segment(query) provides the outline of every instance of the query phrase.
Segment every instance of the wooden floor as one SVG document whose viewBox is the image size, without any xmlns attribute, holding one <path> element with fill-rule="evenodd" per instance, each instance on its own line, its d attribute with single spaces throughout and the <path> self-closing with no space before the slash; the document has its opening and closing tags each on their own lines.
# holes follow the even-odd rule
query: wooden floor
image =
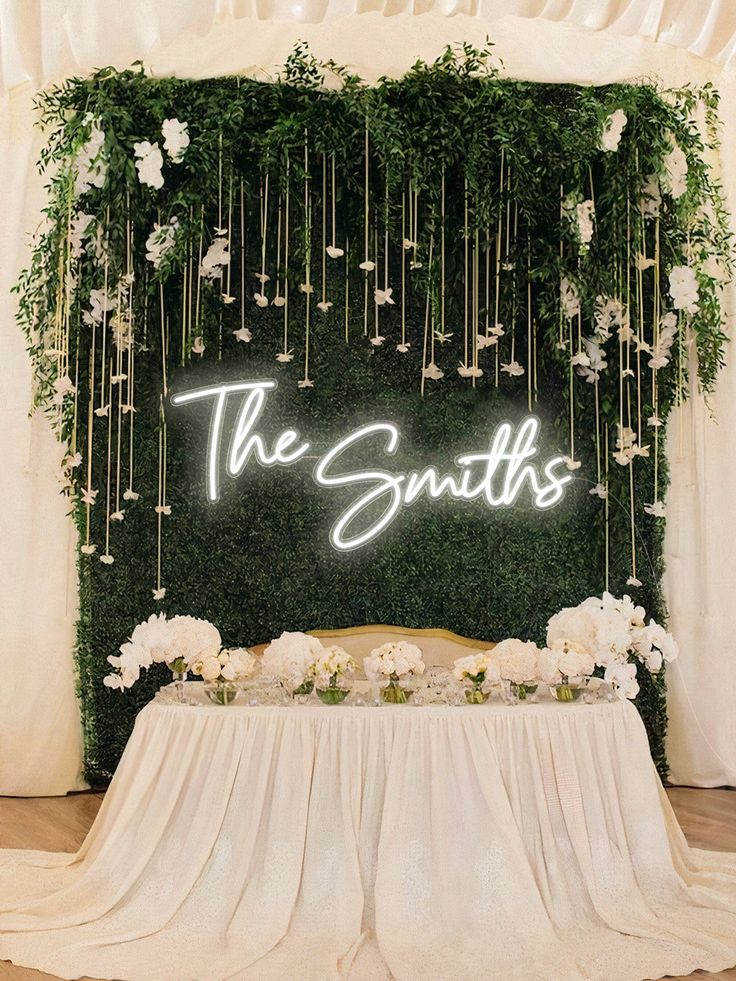
<svg viewBox="0 0 736 981">
<path fill-rule="evenodd" d="M 101 804 L 103 794 L 86 793 L 60 798 L 0 798 L 0 848 L 28 848 L 74 852 L 83 840 Z M 667 792 L 690 844 L 698 847 L 736 852 L 736 792 L 719 790 L 698 790 L 687 788 L 672 788 Z M 15 967 L 6 961 L 0 961 L 0 981 L 55 981 L 53 976 L 28 969 Z M 716 974 L 696 972 L 687 980 L 736 981 L 736 968 Z"/>
</svg>

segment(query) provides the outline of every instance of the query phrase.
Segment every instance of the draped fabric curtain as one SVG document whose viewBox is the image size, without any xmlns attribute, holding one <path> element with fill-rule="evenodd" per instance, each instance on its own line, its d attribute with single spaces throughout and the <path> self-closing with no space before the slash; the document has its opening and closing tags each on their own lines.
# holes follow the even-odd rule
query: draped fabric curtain
<svg viewBox="0 0 736 981">
<path fill-rule="evenodd" d="M 140 58 L 154 73 L 198 77 L 237 71 L 267 77 L 284 61 L 297 39 L 306 39 L 317 56 L 347 63 L 368 80 L 404 72 L 417 58 L 434 59 L 447 42 L 466 40 L 481 46 L 489 34 L 508 75 L 542 81 L 594 84 L 656 76 L 665 86 L 712 80 L 721 91 L 724 128 L 721 162 L 731 212 L 736 211 L 736 87 L 731 69 L 736 27 L 736 8 L 727 0 L 504 0 L 344 0 L 130 0 L 102 3 L 91 0 L 6 0 L 0 8 L 0 82 L 5 90 L 2 106 L 2 199 L 0 323 L 0 430 L 4 457 L 0 475 L 0 594 L 6 626 L 0 656 L 4 670 L 0 696 L 0 794 L 56 794 L 78 787 L 81 747 L 72 660 L 76 603 L 72 527 L 56 479 L 61 453 L 43 417 L 28 418 L 32 377 L 8 290 L 28 256 L 28 237 L 40 220 L 42 181 L 32 167 L 41 144 L 33 129 L 32 94 L 40 85 L 107 64 L 123 67 Z M 668 501 L 665 586 L 681 658 L 669 673 L 670 759 L 673 781 L 706 786 L 736 783 L 736 647 L 732 609 L 736 573 L 730 553 L 736 540 L 736 456 L 730 443 L 736 427 L 736 366 L 731 354 L 710 409 L 696 396 L 671 421 L 668 451 L 672 480 Z M 730 289 L 726 309 L 733 311 L 734 295 Z"/>
</svg>

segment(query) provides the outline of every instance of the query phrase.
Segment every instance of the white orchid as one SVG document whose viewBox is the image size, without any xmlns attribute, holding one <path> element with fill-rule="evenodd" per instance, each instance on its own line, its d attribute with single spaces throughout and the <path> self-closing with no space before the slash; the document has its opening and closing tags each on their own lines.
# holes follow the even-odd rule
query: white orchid
<svg viewBox="0 0 736 981">
<path fill-rule="evenodd" d="M 596 496 L 603 500 L 607 499 L 608 495 L 608 491 L 605 485 L 601 483 L 597 483 L 594 487 L 589 490 L 589 495 Z"/>
<path fill-rule="evenodd" d="M 679 265 L 672 268 L 669 274 L 669 289 L 675 309 L 682 309 L 689 313 L 696 313 L 699 309 L 698 304 L 699 286 L 695 272 L 689 265 Z"/>
<path fill-rule="evenodd" d="M 392 297 L 393 288 L 388 288 L 384 289 L 375 289 L 374 292 L 375 303 L 380 306 L 387 304 L 394 306 L 395 302 Z"/>
<path fill-rule="evenodd" d="M 286 299 L 284 295 L 277 294 L 272 301 L 272 305 L 278 308 L 284 307 L 286 303 Z"/>
<path fill-rule="evenodd" d="M 286 351 L 280 352 L 275 356 L 277 361 L 281 363 L 287 363 L 292 361 L 294 356 L 293 350 Z"/>
<path fill-rule="evenodd" d="M 396 345 L 396 350 L 400 353 L 408 353 L 411 346 L 410 342 L 403 342 Z"/>
<path fill-rule="evenodd" d="M 94 490 L 89 488 L 84 488 L 81 492 L 80 499 L 83 504 L 91 506 L 95 504 L 98 493 L 98 490 Z"/>
<path fill-rule="evenodd" d="M 644 505 L 644 511 L 652 516 L 660 518 L 666 516 L 666 508 L 664 504 L 661 500 L 657 500 L 652 503 Z"/>
<path fill-rule="evenodd" d="M 262 285 L 270 281 L 270 276 L 264 272 L 260 272 L 255 274 L 255 278 L 259 280 Z"/>
<path fill-rule="evenodd" d="M 226 293 L 221 293 L 221 299 L 225 305 L 230 305 L 234 303 L 236 299 L 235 295 L 231 295 Z"/>
<path fill-rule="evenodd" d="M 69 238 L 69 242 L 71 253 L 74 258 L 79 258 L 83 253 L 85 248 L 84 242 L 88 235 L 90 225 L 94 219 L 92 215 L 81 212 L 71 222 Z"/>
<path fill-rule="evenodd" d="M 100 562 L 107 565 L 110 565 L 114 563 L 114 558 L 110 553 L 105 553 L 100 556 Z"/>
<path fill-rule="evenodd" d="M 562 458 L 568 471 L 573 472 L 581 467 L 581 461 L 576 460 L 569 456 L 563 456 Z"/>
<path fill-rule="evenodd" d="M 164 181 L 161 171 L 163 164 L 163 157 L 158 143 L 151 144 L 148 140 L 134 143 L 133 147 L 136 158 L 135 165 L 137 170 L 140 183 L 156 189 L 163 187 Z"/>
<path fill-rule="evenodd" d="M 91 555 L 95 553 L 97 548 L 96 544 L 90 543 L 86 543 L 80 547 L 80 552 L 85 555 Z"/>
<path fill-rule="evenodd" d="M 249 328 L 243 326 L 231 332 L 238 342 L 249 343 L 252 339 L 252 333 Z"/>
<path fill-rule="evenodd" d="M 457 372 L 460 377 L 467 378 L 477 378 L 482 377 L 483 371 L 480 367 L 468 366 L 461 363 L 457 368 Z"/>
<path fill-rule="evenodd" d="M 303 282 L 299 284 L 299 291 L 308 296 L 314 293 L 314 286 L 310 283 Z"/>
<path fill-rule="evenodd" d="M 383 345 L 384 341 L 386 340 L 385 336 L 379 334 L 375 334 L 369 338 L 370 342 L 374 347 L 378 347 Z"/>
<path fill-rule="evenodd" d="M 605 151 L 617 151 L 623 131 L 628 121 L 628 119 L 623 109 L 618 108 L 606 118 L 604 122 L 601 140 L 601 148 Z"/>
<path fill-rule="evenodd" d="M 254 299 L 258 307 L 263 308 L 267 307 L 269 304 L 268 298 L 265 293 L 257 292 L 254 295 Z"/>
<path fill-rule="evenodd" d="M 224 267 L 230 263 L 231 257 L 229 251 L 229 239 L 223 235 L 218 235 L 211 243 L 200 265 L 200 276 L 209 279 L 215 279 L 222 276 Z"/>
<path fill-rule="evenodd" d="M 107 417 L 109 414 L 109 408 L 110 408 L 109 404 L 108 404 L 97 407 L 94 411 L 94 414 L 99 417 Z"/>
<path fill-rule="evenodd" d="M 140 494 L 129 487 L 124 491 L 123 495 L 123 499 L 127 501 L 135 501 L 140 498 Z"/>
<path fill-rule="evenodd" d="M 110 520 L 121 522 L 124 520 L 125 514 L 124 510 L 116 510 L 110 514 Z"/>
<path fill-rule="evenodd" d="M 682 196 L 687 191 L 687 181 L 688 165 L 686 156 L 684 152 L 671 136 L 672 149 L 663 159 L 665 171 L 665 182 L 671 196 L 676 199 Z"/>
<path fill-rule="evenodd" d="M 164 147 L 170 158 L 173 163 L 181 163 L 185 152 L 190 143 L 190 138 L 188 132 L 188 124 L 175 118 L 164 120 L 161 129 L 164 140 Z"/>
<path fill-rule="evenodd" d="M 579 315 L 581 309 L 579 295 L 576 285 L 566 277 L 562 277 L 560 283 L 560 301 L 562 310 L 566 319 L 570 320 Z"/>
<path fill-rule="evenodd" d="M 312 379 L 308 377 L 306 377 L 297 382 L 297 387 L 300 389 L 308 389 L 314 387 L 314 383 Z"/>
<path fill-rule="evenodd" d="M 612 685 L 614 691 L 620 698 L 627 699 L 631 699 L 635 698 L 639 691 L 639 685 L 636 679 L 636 665 L 628 663 L 613 663 L 606 667 L 604 675 L 604 681 Z"/>
<path fill-rule="evenodd" d="M 171 505 L 167 504 L 159 504 L 161 505 L 156 505 L 154 509 L 155 513 L 159 514 L 163 516 L 170 516 L 172 510 Z"/>
<path fill-rule="evenodd" d="M 175 247 L 177 234 L 179 230 L 179 222 L 177 217 L 173 216 L 169 222 L 164 224 L 154 223 L 153 230 L 146 241 L 146 257 L 153 265 L 157 270 L 165 259 Z"/>
<path fill-rule="evenodd" d="M 153 599 L 158 602 L 164 599 L 166 595 L 166 587 L 154 587 L 152 590 Z"/>
<path fill-rule="evenodd" d="M 498 337 L 492 334 L 487 335 L 483 334 L 476 334 L 476 346 L 478 350 L 480 350 L 497 345 L 498 341 Z"/>
<path fill-rule="evenodd" d="M 75 194 L 81 195 L 93 187 L 100 188 L 104 186 L 108 169 L 108 163 L 104 153 L 105 135 L 98 122 L 93 120 L 89 138 L 78 152 L 74 162 L 76 172 L 75 181 Z"/>
<path fill-rule="evenodd" d="M 359 268 L 364 271 L 367 272 L 373 271 L 375 269 L 376 263 L 371 260 L 367 259 L 359 264 Z"/>
<path fill-rule="evenodd" d="M 328 313 L 331 308 L 333 307 L 333 303 L 330 301 L 322 300 L 316 304 L 317 308 L 324 313 Z"/>
<path fill-rule="evenodd" d="M 342 257 L 344 254 L 344 250 L 333 244 L 326 247 L 326 253 L 330 258 L 335 259 Z"/>
</svg>

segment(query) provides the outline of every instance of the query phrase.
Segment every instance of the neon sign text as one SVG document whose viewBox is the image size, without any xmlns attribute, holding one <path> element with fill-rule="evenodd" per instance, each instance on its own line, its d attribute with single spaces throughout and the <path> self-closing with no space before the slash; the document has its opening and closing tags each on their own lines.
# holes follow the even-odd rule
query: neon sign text
<svg viewBox="0 0 736 981">
<path fill-rule="evenodd" d="M 403 472 L 380 468 L 352 470 L 343 462 L 353 446 L 369 443 L 385 456 L 394 457 L 402 440 L 398 427 L 392 422 L 374 422 L 356 429 L 317 459 L 312 478 L 322 487 L 356 487 L 361 491 L 351 505 L 341 514 L 330 531 L 330 542 L 338 550 L 357 549 L 376 537 L 393 522 L 402 508 L 409 507 L 422 496 L 432 499 L 447 497 L 465 501 L 482 500 L 490 508 L 508 507 L 516 502 L 524 489 L 528 490 L 534 505 L 543 511 L 560 502 L 571 475 L 564 471 L 564 460 L 560 455 L 539 466 L 532 462 L 538 451 L 539 419 L 529 415 L 516 428 L 508 421 L 496 426 L 487 450 L 461 455 L 455 458 L 456 473 L 440 474 L 434 466 Z M 252 460 L 263 467 L 292 466 L 307 455 L 311 445 L 294 429 L 284 429 L 270 445 L 257 428 L 269 392 L 276 387 L 276 381 L 262 381 L 225 383 L 174 395 L 171 402 L 176 406 L 213 399 L 206 463 L 207 496 L 212 502 L 219 498 L 221 455 L 227 398 L 240 395 L 241 402 L 225 458 L 225 471 L 232 478 L 238 477 Z"/>
</svg>

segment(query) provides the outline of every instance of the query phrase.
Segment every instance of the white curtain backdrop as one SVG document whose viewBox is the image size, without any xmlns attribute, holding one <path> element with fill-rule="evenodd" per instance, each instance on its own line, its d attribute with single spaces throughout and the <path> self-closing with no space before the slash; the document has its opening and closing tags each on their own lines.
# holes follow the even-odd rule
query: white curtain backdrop
<svg viewBox="0 0 736 981">
<path fill-rule="evenodd" d="M 447 42 L 466 40 L 481 46 L 489 33 L 508 75 L 543 81 L 594 84 L 648 77 L 669 85 L 712 80 L 721 91 L 724 128 L 722 163 L 731 210 L 736 210 L 736 86 L 731 69 L 736 32 L 736 6 L 728 0 L 606 0 L 345 0 L 109 0 L 105 4 L 89 0 L 6 0 L 0 7 L 0 80 L 7 89 L 2 116 L 2 201 L 0 324 L 3 356 L 0 371 L 3 507 L 0 511 L 0 589 L 5 617 L 0 694 L 0 794 L 57 794 L 79 786 L 79 717 L 73 690 L 72 648 L 76 599 L 72 528 L 55 480 L 61 453 L 43 418 L 26 419 L 32 390 L 30 370 L 7 291 L 27 256 L 27 234 L 37 226 L 42 202 L 41 181 L 32 168 L 41 139 L 32 133 L 31 93 L 40 85 L 105 64 L 125 67 L 140 57 L 154 73 L 198 77 L 234 72 L 272 74 L 298 39 L 307 40 L 316 55 L 348 63 L 367 79 L 404 72 L 418 57 L 433 59 Z M 688 404 L 671 424 L 669 452 L 673 482 L 668 499 L 665 588 L 682 657 L 669 673 L 670 757 L 673 781 L 703 786 L 736 785 L 736 650 L 732 610 L 736 573 L 731 554 L 736 538 L 736 456 L 730 445 L 736 426 L 736 363 L 731 356 L 709 412 L 698 397 Z M 734 290 L 727 297 L 729 311 L 734 309 Z"/>
</svg>

